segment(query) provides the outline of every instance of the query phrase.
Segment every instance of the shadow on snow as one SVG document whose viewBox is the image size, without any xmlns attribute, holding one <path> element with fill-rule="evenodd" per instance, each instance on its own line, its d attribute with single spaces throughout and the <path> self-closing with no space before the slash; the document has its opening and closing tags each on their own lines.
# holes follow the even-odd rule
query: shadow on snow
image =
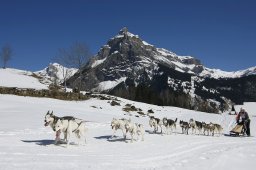
<svg viewBox="0 0 256 170">
<path fill-rule="evenodd" d="M 103 140 L 107 140 L 109 142 L 117 142 L 121 141 L 124 142 L 125 141 L 123 137 L 119 137 L 115 136 L 112 138 L 111 137 L 113 136 L 109 135 L 105 135 L 103 136 L 93 137 L 96 139 Z M 127 139 L 125 140 L 130 140 L 128 139 Z"/>
<path fill-rule="evenodd" d="M 21 140 L 22 142 L 29 143 L 34 143 L 41 146 L 45 146 L 55 144 L 55 140 L 51 140 L 46 139 L 42 140 Z"/>
<path fill-rule="evenodd" d="M 61 140 L 60 142 L 59 140 L 57 144 L 55 144 L 55 140 L 44 139 L 42 140 L 21 140 L 22 142 L 27 143 L 34 143 L 34 144 L 42 146 L 55 145 L 67 144 L 66 142 Z M 72 141 L 70 144 L 71 145 L 75 145 Z"/>
</svg>

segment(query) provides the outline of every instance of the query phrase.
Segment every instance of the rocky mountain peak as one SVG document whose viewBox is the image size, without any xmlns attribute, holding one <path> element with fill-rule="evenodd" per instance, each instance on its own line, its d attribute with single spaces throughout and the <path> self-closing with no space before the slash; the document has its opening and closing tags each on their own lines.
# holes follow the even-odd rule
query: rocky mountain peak
<svg viewBox="0 0 256 170">
<path fill-rule="evenodd" d="M 129 28 L 126 27 L 122 28 L 119 32 L 120 35 L 127 35 L 128 31 L 128 29 Z"/>
<path fill-rule="evenodd" d="M 191 56 L 180 56 L 168 50 L 162 48 L 158 48 L 144 41 L 138 36 L 131 33 L 125 27 L 120 30 L 118 34 L 109 40 L 90 61 L 82 71 L 81 69 L 82 74 L 76 74 L 68 80 L 69 87 L 75 87 L 81 84 L 82 90 L 105 92 L 118 96 L 134 100 L 152 103 L 162 105 L 172 105 L 185 107 L 191 109 L 206 110 L 214 112 L 215 108 L 224 107 L 224 104 L 229 102 L 230 99 L 234 100 L 230 90 L 230 80 L 227 80 L 221 87 L 218 79 L 220 75 L 225 75 L 222 71 L 207 68 L 201 64 L 201 61 Z M 238 83 L 233 83 L 240 85 L 232 88 L 238 90 L 243 86 Z M 245 71 L 243 74 L 239 73 L 236 74 L 232 73 L 226 75 L 244 75 Z M 221 96 L 224 89 L 226 96 Z M 244 79 L 240 82 L 244 83 L 248 79 Z M 255 94 L 251 91 L 247 94 Z M 254 83 L 253 79 L 251 82 L 246 84 Z M 251 69 L 250 73 L 256 69 Z M 211 79 L 212 77 L 217 79 Z"/>
<path fill-rule="evenodd" d="M 200 60 L 194 58 L 189 56 L 180 56 L 170 51 L 161 48 L 157 48 L 154 46 L 142 40 L 139 36 L 129 32 L 127 27 L 125 27 L 120 30 L 118 34 L 109 40 L 106 45 L 102 46 L 97 55 L 91 59 L 86 68 L 86 74 L 84 74 L 82 79 L 90 81 L 84 84 L 85 89 L 92 89 L 101 91 L 106 90 L 113 87 L 102 88 L 99 84 L 100 82 L 115 81 L 123 80 L 128 78 L 133 80 L 135 84 L 146 80 L 150 81 L 156 73 L 157 75 L 159 71 L 159 65 L 163 65 L 168 68 L 178 71 L 192 74 L 196 74 L 202 70 L 202 67 L 197 67 L 201 64 Z"/>
</svg>

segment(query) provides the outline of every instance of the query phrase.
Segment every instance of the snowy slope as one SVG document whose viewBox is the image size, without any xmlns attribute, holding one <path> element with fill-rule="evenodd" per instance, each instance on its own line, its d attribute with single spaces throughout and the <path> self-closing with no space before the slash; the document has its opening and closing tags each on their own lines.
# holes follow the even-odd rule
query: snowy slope
<svg viewBox="0 0 256 170">
<path fill-rule="evenodd" d="M 112 106 L 105 100 L 92 99 L 85 101 L 75 102 L 56 100 L 55 99 L 23 97 L 8 95 L 0 95 L 0 169 L 10 170 L 21 169 L 53 170 L 60 169 L 92 169 L 96 170 L 109 169 L 115 170 L 152 169 L 203 170 L 207 169 L 222 170 L 232 168 L 232 170 L 249 169 L 247 170 L 255 169 L 256 165 L 255 159 L 256 155 L 256 142 L 255 137 L 229 137 L 223 136 L 217 137 L 180 134 L 181 130 L 178 125 L 177 134 L 167 135 L 151 134 L 152 129 L 148 126 L 148 117 L 135 117 L 133 112 L 129 117 L 122 109 L 125 104 L 130 103 L 141 109 L 145 112 L 149 109 L 153 109 L 154 115 L 160 118 L 165 117 L 186 120 L 193 118 L 201 121 L 221 123 L 227 131 L 234 117 L 226 114 L 220 115 L 204 113 L 172 107 L 162 107 L 120 99 L 121 101 L 121 106 Z M 43 127 L 44 116 L 48 110 L 53 110 L 58 116 L 71 115 L 91 122 L 87 122 L 87 144 L 84 146 L 77 146 L 75 138 L 72 138 L 73 144 L 68 148 L 62 145 L 57 146 L 53 145 L 54 133 L 49 127 Z M 112 133 L 110 122 L 113 117 L 119 118 L 124 117 L 133 119 L 132 121 L 144 124 L 146 130 L 145 141 L 136 141 L 133 143 L 121 141 L 121 132 L 119 131 L 115 140 L 108 141 L 107 139 Z M 251 116 L 252 124 L 251 122 L 252 135 L 255 136 L 256 122 L 255 117 Z"/>
<path fill-rule="evenodd" d="M 66 72 L 66 80 L 77 72 L 77 69 L 73 68 L 67 68 L 62 66 L 62 65 L 55 63 L 50 63 L 49 66 L 44 69 L 40 71 L 34 72 L 28 71 L 9 68 L 5 69 L 0 68 L 0 86 L 5 87 L 14 87 L 23 88 L 44 89 L 48 89 L 48 85 L 52 83 L 56 80 L 58 84 L 63 83 L 63 72 Z"/>
<path fill-rule="evenodd" d="M 193 74 L 197 73 L 192 70 L 198 66 L 201 67 L 202 71 L 197 74 L 198 76 L 203 77 L 209 77 L 217 79 L 222 78 L 239 78 L 245 76 L 252 75 L 256 75 L 256 67 L 252 67 L 247 69 L 236 71 L 229 71 L 231 72 L 221 70 L 219 69 L 208 68 L 198 63 L 199 64 L 191 63 L 187 63 L 183 61 L 189 60 L 193 60 L 194 58 L 190 56 L 180 56 L 172 52 L 165 49 L 159 48 L 156 50 L 163 56 L 156 56 L 162 58 L 160 57 L 164 58 L 161 60 L 166 62 L 166 63 L 170 65 L 173 64 L 177 67 L 175 67 L 176 70 L 182 72 L 186 72 L 183 70 L 185 70 L 189 73 Z M 170 58 L 171 57 L 173 61 L 167 60 L 166 59 L 166 58 Z"/>
<path fill-rule="evenodd" d="M 48 88 L 47 85 L 40 83 L 38 79 L 34 77 L 33 78 L 33 73 L 29 71 L 26 71 L 14 69 L 7 68 L 5 69 L 0 69 L 0 86 L 6 87 L 10 87 L 27 88 L 42 89 L 46 89 Z"/>
<path fill-rule="evenodd" d="M 213 69 L 207 68 L 205 67 L 203 71 L 200 74 L 201 77 L 209 77 L 217 79 L 220 78 L 237 78 L 245 76 L 254 75 L 256 75 L 256 67 L 252 67 L 244 70 L 234 71 L 231 72 L 223 71 L 219 69 Z"/>
</svg>

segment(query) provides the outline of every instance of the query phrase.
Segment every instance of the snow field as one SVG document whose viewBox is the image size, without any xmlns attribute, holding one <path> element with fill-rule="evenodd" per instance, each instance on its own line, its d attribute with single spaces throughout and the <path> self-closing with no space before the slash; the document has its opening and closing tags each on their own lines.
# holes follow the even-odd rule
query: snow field
<svg viewBox="0 0 256 170">
<path fill-rule="evenodd" d="M 39 170 L 64 169 L 131 169 L 190 169 L 195 170 L 202 169 L 226 169 L 232 166 L 232 170 L 244 168 L 247 169 L 254 169 L 256 165 L 255 159 L 256 153 L 256 145 L 255 137 L 238 137 L 191 135 L 183 135 L 178 124 L 177 134 L 166 135 L 156 134 L 151 134 L 152 129 L 148 125 L 149 117 L 135 117 L 133 113 L 129 117 L 122 109 L 125 104 L 130 103 L 141 109 L 145 112 L 152 108 L 155 116 L 161 118 L 165 116 L 169 118 L 188 121 L 191 118 L 201 121 L 219 123 L 223 125 L 226 132 L 230 123 L 234 117 L 226 114 L 222 115 L 210 114 L 172 107 L 163 107 L 130 101 L 121 99 L 121 106 L 112 106 L 105 100 L 92 99 L 85 101 L 64 101 L 53 99 L 24 97 L 8 95 L 0 95 L 0 169 L 35 169 Z M 53 110 L 57 116 L 71 115 L 88 121 L 87 126 L 88 131 L 86 132 L 87 143 L 81 146 L 77 146 L 77 141 L 73 136 L 71 139 L 72 143 L 67 149 L 65 145 L 54 145 L 55 134 L 50 127 L 44 127 L 44 116 L 48 110 Z M 127 142 L 122 141 L 122 131 L 117 131 L 115 139 L 107 140 L 113 133 L 110 124 L 113 117 L 118 118 L 131 118 L 133 122 L 142 123 L 145 127 L 145 142 L 137 141 L 130 143 L 130 138 L 129 133 Z M 255 136 L 255 117 L 251 115 L 251 127 L 252 135 Z"/>
</svg>

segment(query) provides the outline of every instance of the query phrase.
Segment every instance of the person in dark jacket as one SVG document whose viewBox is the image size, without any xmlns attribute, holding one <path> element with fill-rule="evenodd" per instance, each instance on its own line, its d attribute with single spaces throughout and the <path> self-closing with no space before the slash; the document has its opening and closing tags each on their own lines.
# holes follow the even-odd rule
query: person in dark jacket
<svg viewBox="0 0 256 170">
<path fill-rule="evenodd" d="M 236 118 L 237 124 L 242 125 L 244 126 L 245 132 L 247 135 L 248 136 L 250 136 L 250 121 L 248 113 L 244 110 L 246 109 L 241 108 L 239 113 L 238 114 Z"/>
</svg>

